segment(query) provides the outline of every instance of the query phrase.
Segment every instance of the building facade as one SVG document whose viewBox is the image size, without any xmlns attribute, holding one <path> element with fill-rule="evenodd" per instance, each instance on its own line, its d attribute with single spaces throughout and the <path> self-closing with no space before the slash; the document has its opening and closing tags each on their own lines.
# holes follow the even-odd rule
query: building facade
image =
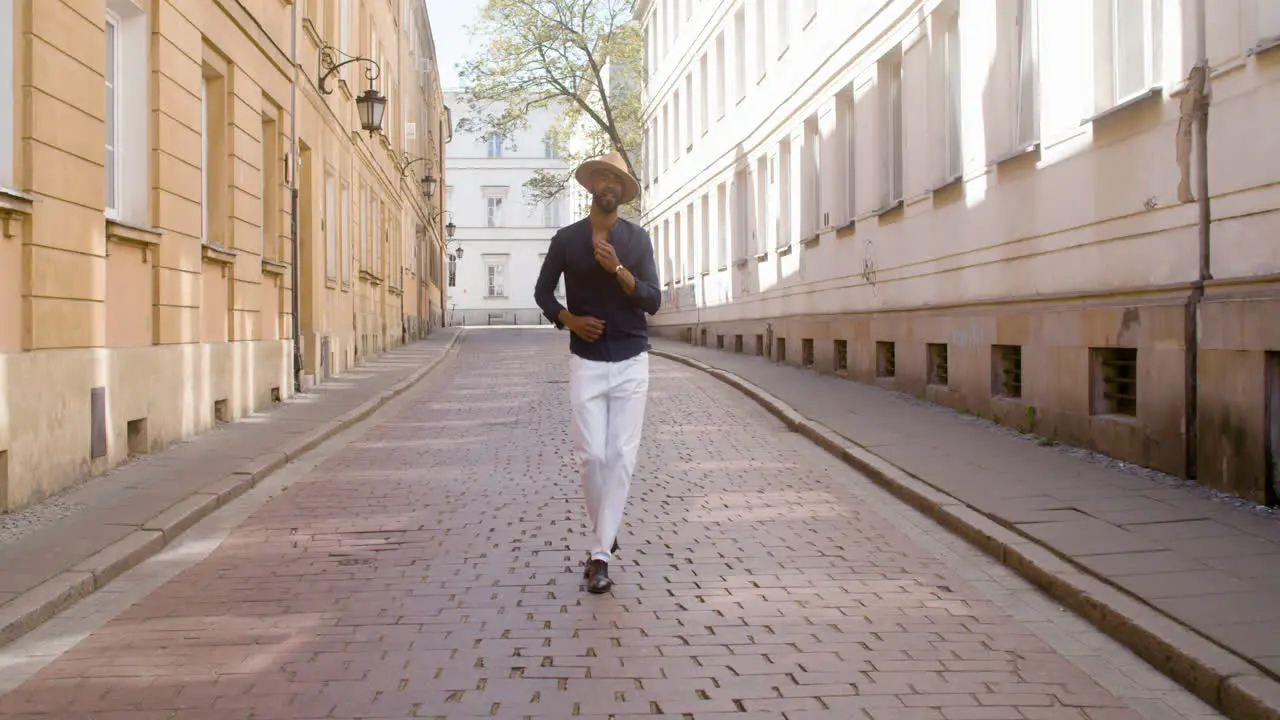
<svg viewBox="0 0 1280 720">
<path fill-rule="evenodd" d="M 1276 501 L 1280 459 L 1280 323 L 1265 321 L 1280 310 L 1280 141 L 1271 119 L 1280 111 L 1280 4 L 1272 0 L 639 0 L 646 47 L 645 222 L 654 238 L 665 292 L 664 309 L 652 322 L 657 333 L 882 385 L 1132 462 L 1189 477 L 1256 501 Z M 1210 69 L 1206 154 L 1190 121 L 1203 105 L 1193 69 L 1204 57 Z"/>
<path fill-rule="evenodd" d="M 454 244 L 463 249 L 461 256 L 450 252 L 448 259 L 448 322 L 452 325 L 536 325 L 548 323 L 534 300 L 534 286 L 552 236 L 562 226 L 579 219 L 571 216 L 567 191 L 550 201 L 532 202 L 525 196 L 524 185 L 538 170 L 561 171 L 566 168 L 549 133 L 561 116 L 555 108 L 530 111 L 527 127 L 513 138 L 486 137 L 460 131 L 446 153 L 449 181 L 445 194 L 450 219 L 456 226 Z M 447 94 L 446 103 L 456 108 L 465 102 L 456 92 Z"/>
<path fill-rule="evenodd" d="M 121 463 L 281 401 L 296 392 L 294 333 L 301 334 L 306 383 L 384 349 L 440 321 L 442 260 L 439 225 L 413 176 L 424 163 L 401 173 L 402 153 L 430 156 L 440 175 L 444 108 L 434 71 L 430 30 L 422 3 L 337 0 L 244 3 L 225 0 L 0 0 L 0 511 L 22 508 Z M 383 132 L 362 133 L 354 95 L 364 90 L 366 63 L 351 63 L 328 78 L 329 95 L 317 91 L 318 52 L 325 42 L 379 61 L 378 88 L 387 98 Z"/>
</svg>

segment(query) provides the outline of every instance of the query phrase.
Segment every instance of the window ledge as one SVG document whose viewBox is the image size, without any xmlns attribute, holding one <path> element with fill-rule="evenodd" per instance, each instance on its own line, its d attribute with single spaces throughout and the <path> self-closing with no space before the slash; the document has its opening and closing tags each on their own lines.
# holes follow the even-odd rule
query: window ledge
<svg viewBox="0 0 1280 720">
<path fill-rule="evenodd" d="M 1246 57 L 1250 57 L 1268 52 L 1280 48 L 1280 35 L 1276 35 L 1262 40 L 1256 45 L 1246 51 Z"/>
<path fill-rule="evenodd" d="M 695 280 L 696 275 L 688 275 L 685 279 L 685 283 L 693 283 Z"/>
<path fill-rule="evenodd" d="M 989 168 L 1000 166 L 1010 161 L 1038 151 L 1042 144 L 1037 140 L 1025 146 L 1019 147 L 995 158 L 989 162 Z"/>
<path fill-rule="evenodd" d="M 233 264 L 238 253 L 233 249 L 226 248 L 219 245 L 211 244 L 206 242 L 202 244 L 202 257 L 213 262 L 225 265 Z"/>
<path fill-rule="evenodd" d="M 904 199 L 898 199 L 872 212 L 873 217 L 881 217 L 904 207 Z"/>
<path fill-rule="evenodd" d="M 746 265 L 749 260 L 745 257 L 735 259 L 734 264 L 737 267 L 741 267 Z"/>
<path fill-rule="evenodd" d="M 0 236 L 6 239 L 15 237 L 17 233 L 13 225 L 14 219 L 21 220 L 32 215 L 35 198 L 24 193 L 18 191 L 0 187 Z"/>
<path fill-rule="evenodd" d="M 711 270 L 704 270 L 699 274 L 703 277 L 707 277 L 711 274 Z"/>
<path fill-rule="evenodd" d="M 785 257 L 789 255 L 793 252 L 793 247 L 789 245 L 780 247 L 776 250 L 778 257 Z"/>
<path fill-rule="evenodd" d="M 821 232 L 817 232 L 801 240 L 801 245 L 808 247 L 813 246 L 818 244 L 821 238 Z"/>
<path fill-rule="evenodd" d="M 963 178 L 963 172 L 957 172 L 940 180 L 928 193 L 934 194 L 948 189 L 960 183 Z"/>
<path fill-rule="evenodd" d="M 1163 97 L 1163 86 L 1157 85 L 1119 102 L 1112 106 L 1099 112 L 1092 116 L 1081 121 L 1082 124 L 1095 123 L 1121 113 L 1130 108 L 1141 104 L 1153 98 Z"/>
<path fill-rule="evenodd" d="M 504 295 L 486 295 L 485 298 L 487 300 L 504 300 L 509 299 Z"/>
<path fill-rule="evenodd" d="M 282 276 L 286 274 L 289 267 L 287 264 L 266 259 L 262 259 L 261 263 L 263 273 L 268 274 Z M 349 283 L 343 283 L 343 289 L 349 289 Z"/>
<path fill-rule="evenodd" d="M 763 262 L 767 260 L 769 256 L 769 251 L 765 250 L 767 251 L 756 253 L 753 258 L 758 262 Z"/>
<path fill-rule="evenodd" d="M 382 277 L 370 271 L 362 269 L 359 274 L 360 278 L 376 286 L 381 285 L 383 281 Z"/>
<path fill-rule="evenodd" d="M 389 293 L 398 296 L 403 296 L 404 290 L 401 288 L 394 286 L 390 286 L 388 289 Z"/>
<path fill-rule="evenodd" d="M 108 240 L 124 244 L 132 245 L 141 249 L 143 263 L 150 262 L 152 249 L 159 246 L 162 236 L 160 231 L 152 228 L 132 225 L 115 220 L 107 219 L 106 224 L 106 233 Z M 106 255 L 111 255 L 109 246 Z"/>
<path fill-rule="evenodd" d="M 720 265 L 717 270 L 722 272 L 728 270 L 728 266 L 726 265 Z"/>
</svg>

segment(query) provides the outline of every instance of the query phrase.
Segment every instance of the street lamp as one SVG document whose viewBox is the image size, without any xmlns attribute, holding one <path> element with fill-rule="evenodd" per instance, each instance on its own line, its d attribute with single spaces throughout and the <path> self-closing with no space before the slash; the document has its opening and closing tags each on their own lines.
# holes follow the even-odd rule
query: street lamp
<svg viewBox="0 0 1280 720">
<path fill-rule="evenodd" d="M 372 136 L 376 132 L 381 132 L 387 102 L 387 98 L 377 91 L 373 86 L 380 73 L 380 68 L 376 62 L 370 58 L 347 55 L 331 45 L 325 44 L 319 51 L 319 78 L 317 82 L 318 90 L 322 95 L 329 95 L 334 91 L 326 85 L 327 79 L 343 66 L 355 62 L 367 62 L 370 66 L 365 72 L 369 82 L 369 87 L 355 99 L 362 128 Z"/>
<path fill-rule="evenodd" d="M 409 177 L 409 168 L 413 165 L 419 162 L 423 162 L 427 164 L 427 174 L 420 179 L 421 192 L 428 201 L 432 199 L 438 186 L 438 180 L 432 173 L 431 168 L 433 164 L 430 158 L 424 157 L 411 159 L 407 153 L 403 153 L 401 157 L 401 178 Z"/>
</svg>

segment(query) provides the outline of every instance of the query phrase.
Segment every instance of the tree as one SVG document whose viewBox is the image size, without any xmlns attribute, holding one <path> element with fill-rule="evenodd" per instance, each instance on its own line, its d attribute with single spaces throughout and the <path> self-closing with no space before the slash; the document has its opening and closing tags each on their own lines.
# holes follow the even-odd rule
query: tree
<svg viewBox="0 0 1280 720">
<path fill-rule="evenodd" d="M 527 198 L 540 203 L 558 195 L 570 181 L 572 169 L 584 160 L 617 150 L 635 177 L 641 177 L 638 159 L 642 133 L 641 100 L 642 39 L 640 29 L 632 19 L 634 0 L 487 0 L 478 22 L 467 31 L 486 43 L 458 67 L 465 89 L 467 111 L 458 122 L 458 130 L 482 136 L 497 134 L 513 150 L 515 133 L 526 128 L 530 110 L 563 108 L 561 116 L 550 135 L 559 156 L 567 161 L 570 171 L 538 171 L 524 184 Z"/>
</svg>

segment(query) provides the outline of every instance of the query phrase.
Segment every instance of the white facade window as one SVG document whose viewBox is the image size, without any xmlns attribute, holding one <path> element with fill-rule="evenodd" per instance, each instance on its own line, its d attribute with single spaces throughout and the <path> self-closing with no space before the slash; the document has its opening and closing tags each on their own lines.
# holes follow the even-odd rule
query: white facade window
<svg viewBox="0 0 1280 720">
<path fill-rule="evenodd" d="M 685 118 L 684 120 L 686 128 L 688 150 L 691 151 L 695 135 L 694 110 L 693 75 L 690 73 L 685 76 L 685 92 L 684 94 L 686 106 Z"/>
<path fill-rule="evenodd" d="M 771 192 L 761 192 L 761 227 L 770 229 L 776 248 L 786 248 L 791 242 L 790 212 L 791 206 L 791 141 L 789 137 L 780 140 L 778 153 L 769 161 L 771 167 L 765 169 L 762 157 L 762 170 L 759 174 L 763 185 L 766 171 L 770 185 L 774 186 Z M 765 238 L 761 238 L 761 249 L 765 249 Z"/>
<path fill-rule="evenodd" d="M 807 227 L 804 236 L 811 236 L 828 225 L 824 210 L 824 200 L 822 196 L 821 169 L 821 137 L 819 125 L 819 118 L 815 115 L 808 120 L 805 125 L 804 154 L 805 192 L 809 198 L 808 204 L 810 211 L 807 215 Z"/>
<path fill-rule="evenodd" d="M 746 97 L 746 64 L 747 60 L 746 51 L 747 40 L 746 35 L 746 20 L 744 7 L 739 7 L 734 18 L 735 74 L 735 81 L 736 99 L 740 101 Z"/>
<path fill-rule="evenodd" d="M 488 158 L 501 158 L 503 149 L 502 144 L 502 137 L 497 133 L 491 133 L 487 139 L 487 154 Z"/>
<path fill-rule="evenodd" d="M 558 157 L 558 152 L 554 139 L 549 133 L 543 137 L 544 159 L 554 159 Z"/>
<path fill-rule="evenodd" d="M 939 181 L 943 185 L 960 177 L 963 173 L 962 128 L 961 112 L 962 106 L 962 62 L 959 26 L 959 13 L 954 11 L 935 18 L 939 41 L 933 45 L 936 53 L 935 65 L 937 82 L 935 97 L 939 99 L 937 112 L 932 113 L 941 127 L 941 132 L 937 133 L 939 144 Z"/>
<path fill-rule="evenodd" d="M 543 202 L 543 225 L 546 227 L 559 227 L 560 223 L 560 205 L 559 198 L 555 197 L 547 200 Z"/>
<path fill-rule="evenodd" d="M 674 234 L 672 237 L 672 273 L 673 281 L 677 283 L 681 282 L 685 274 L 682 260 L 684 256 L 683 233 L 683 225 L 681 215 L 678 211 L 674 216 L 672 223 L 674 230 Z"/>
<path fill-rule="evenodd" d="M 762 80 L 767 74 L 768 58 L 768 27 L 767 14 L 768 4 L 776 0 L 755 0 L 756 10 L 756 16 L 755 20 L 757 29 L 756 46 L 756 60 L 758 80 Z"/>
<path fill-rule="evenodd" d="M 1013 27 L 1013 49 L 1012 63 L 1013 125 L 1012 150 L 1028 148 L 1039 141 L 1039 125 L 1037 96 L 1038 74 L 1038 29 L 1036 7 L 1038 0 L 1017 0 Z"/>
<path fill-rule="evenodd" d="M 693 280 L 697 271 L 696 256 L 696 252 L 697 245 L 695 231 L 694 204 L 690 203 L 686 206 L 685 217 L 687 232 L 685 263 L 685 272 L 687 279 Z"/>
<path fill-rule="evenodd" d="M 717 37 L 716 44 L 716 78 L 715 93 L 716 103 L 715 107 L 717 119 L 722 119 L 726 112 L 727 92 L 726 55 L 725 36 L 722 31 Z"/>
<path fill-rule="evenodd" d="M 506 297 L 505 283 L 506 267 L 507 263 L 506 258 L 485 258 L 486 276 L 486 296 L 492 298 Z"/>
<path fill-rule="evenodd" d="M 1275 0 L 1256 0 L 1256 7 L 1259 45 L 1265 45 L 1280 39 L 1280 3 Z M 4 3 L 0 2 L 0 8 Z"/>
<path fill-rule="evenodd" d="M 699 71 L 700 99 L 699 106 L 700 128 L 700 135 L 706 135 L 709 129 L 709 107 L 710 99 L 709 82 L 708 57 L 705 52 L 701 57 Z"/>
<path fill-rule="evenodd" d="M 14 0 L 0 0 L 0 48 L 6 48 L 0 54 L 0 188 L 15 189 L 14 122 L 14 59 L 16 39 L 14 29 Z"/>
<path fill-rule="evenodd" d="M 857 147 L 854 94 L 851 87 L 847 87 L 838 95 L 836 109 L 837 137 L 842 149 L 841 166 L 842 172 L 837 181 L 837 186 L 842 186 L 843 218 L 846 223 L 853 221 L 856 215 L 855 193 L 856 177 L 856 153 Z"/>
<path fill-rule="evenodd" d="M 661 138 L 662 170 L 665 173 L 669 168 L 671 160 L 670 137 L 670 117 L 668 104 L 664 104 L 662 111 L 661 130 L 662 134 Z"/>
<path fill-rule="evenodd" d="M 105 191 L 104 211 L 107 217 L 116 220 L 124 219 L 142 225 L 147 224 L 148 161 L 147 157 L 148 95 L 147 49 L 149 39 L 146 12 L 131 0 L 108 0 L 105 19 L 106 60 L 104 76 L 105 86 L 105 153 L 104 157 Z M 13 48 L 12 44 L 0 44 L 0 47 Z M 4 19 L 11 22 L 11 11 Z"/>
<path fill-rule="evenodd" d="M 748 247 L 747 240 L 747 230 L 749 223 L 748 195 L 750 191 L 748 184 L 748 168 L 742 167 L 735 172 L 731 188 L 734 206 L 733 215 L 733 226 L 731 232 L 731 240 L 733 247 L 733 256 L 735 261 L 746 260 Z"/>
<path fill-rule="evenodd" d="M 716 238 L 714 258 L 718 268 L 727 266 L 729 256 L 728 245 L 730 238 L 728 219 L 728 190 L 725 183 L 721 183 L 717 186 L 716 199 Z"/>
<path fill-rule="evenodd" d="M 486 214 L 486 226 L 492 228 L 501 226 L 503 221 L 503 206 L 504 202 L 505 188 L 500 189 L 491 189 L 485 191 Z"/>
<path fill-rule="evenodd" d="M 1100 108 L 1104 109 L 1143 94 L 1159 85 L 1161 75 L 1162 21 L 1162 0 L 1107 0 L 1106 11 L 1110 17 L 1110 41 L 1107 56 L 1099 59 L 1099 66 L 1110 70 L 1105 82 L 1111 88 Z"/>
<path fill-rule="evenodd" d="M 701 262 L 700 269 L 702 273 L 708 273 L 713 269 L 711 263 L 711 250 L 712 246 L 711 237 L 710 217 L 711 213 L 710 197 L 709 193 L 704 193 L 701 199 L 700 212 L 700 258 Z"/>
<path fill-rule="evenodd" d="M 878 62 L 878 83 L 877 92 L 879 112 L 881 207 L 887 208 L 903 200 L 902 93 L 902 59 L 901 48 L 897 47 Z"/>
<path fill-rule="evenodd" d="M 790 6 L 796 0 L 776 0 L 777 14 L 777 23 L 776 34 L 777 54 L 779 58 L 788 51 L 791 37 L 790 16 Z"/>
<path fill-rule="evenodd" d="M 671 149 L 673 161 L 678 160 L 682 153 L 681 135 L 682 115 L 680 109 L 680 94 L 678 90 L 673 93 L 672 102 L 672 147 Z"/>
</svg>

